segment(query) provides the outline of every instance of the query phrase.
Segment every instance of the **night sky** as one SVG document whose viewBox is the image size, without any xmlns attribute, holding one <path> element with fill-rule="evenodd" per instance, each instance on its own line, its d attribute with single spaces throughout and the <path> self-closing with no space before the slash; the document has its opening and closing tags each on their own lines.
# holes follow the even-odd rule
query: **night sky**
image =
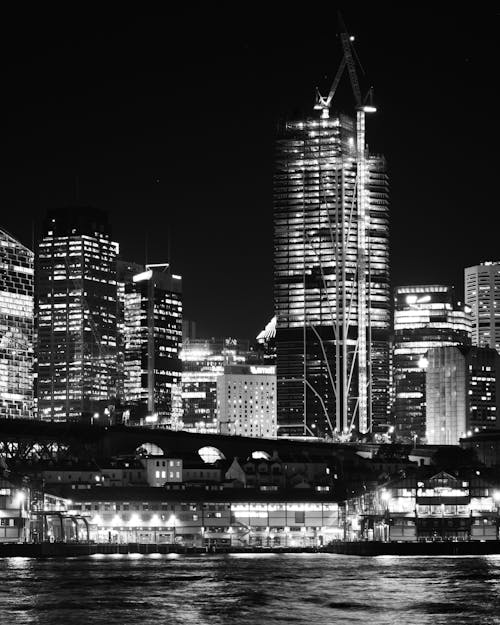
<svg viewBox="0 0 500 625">
<path fill-rule="evenodd" d="M 185 10 L 143 13 L 91 13 L 88 4 L 79 4 L 81 13 L 3 13 L 0 27 L 2 116 L 1 135 L 0 225 L 31 247 L 33 225 L 39 223 L 47 208 L 78 203 L 110 209 L 114 235 L 126 260 L 160 262 L 171 258 L 173 272 L 183 275 L 185 317 L 197 321 L 199 335 L 254 336 L 272 316 L 272 184 L 273 148 L 278 120 L 313 113 L 315 85 L 327 92 L 341 58 L 334 4 L 307 3 L 297 12 L 290 2 L 271 12 L 254 4 L 222 5 L 201 11 L 190 3 Z M 365 72 L 362 85 L 374 85 L 379 114 L 370 117 L 367 135 L 371 150 L 384 153 L 388 161 L 391 191 L 391 255 L 393 284 L 440 282 L 455 284 L 461 297 L 464 266 L 488 259 L 500 259 L 500 235 L 498 227 L 498 12 L 478 2 L 462 14 L 454 3 L 436 13 L 422 4 L 412 4 L 413 9 L 361 8 L 342 9 Z M 347 74 L 335 102 L 344 113 L 353 110 Z"/>
</svg>

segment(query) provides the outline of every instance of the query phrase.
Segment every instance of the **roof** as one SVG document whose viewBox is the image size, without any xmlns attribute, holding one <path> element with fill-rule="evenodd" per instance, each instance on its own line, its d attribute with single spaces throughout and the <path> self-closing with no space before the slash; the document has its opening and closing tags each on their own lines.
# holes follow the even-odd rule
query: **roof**
<svg viewBox="0 0 500 625">
<path fill-rule="evenodd" d="M 75 502 L 128 502 L 133 501 L 148 502 L 153 501 L 172 502 L 276 502 L 280 503 L 289 502 L 318 502 L 331 503 L 338 501 L 331 492 L 324 492 L 301 488 L 276 491 L 262 491 L 257 489 L 243 488 L 228 488 L 221 490 L 201 488 L 169 489 L 162 487 L 95 487 L 90 489 L 78 490 L 64 490 L 65 494 Z"/>
</svg>

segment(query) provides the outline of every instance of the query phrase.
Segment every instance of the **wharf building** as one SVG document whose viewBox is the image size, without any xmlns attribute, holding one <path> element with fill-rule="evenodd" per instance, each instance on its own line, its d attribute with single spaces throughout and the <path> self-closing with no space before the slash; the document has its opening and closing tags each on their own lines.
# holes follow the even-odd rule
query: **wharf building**
<svg viewBox="0 0 500 625">
<path fill-rule="evenodd" d="M 384 158 L 368 152 L 357 124 L 348 116 L 341 116 L 284 123 L 277 145 L 274 182 L 274 293 L 277 318 L 276 345 L 278 392 L 278 426 L 280 435 L 325 437 L 349 431 L 354 427 L 364 434 L 375 424 L 387 422 L 389 403 L 389 341 L 390 319 L 388 183 Z"/>
<path fill-rule="evenodd" d="M 123 323 L 124 333 L 124 402 L 129 411 L 129 419 L 156 427 L 178 428 L 182 417 L 181 378 L 181 363 L 180 356 L 182 341 L 182 284 L 181 277 L 170 272 L 168 264 L 147 264 L 144 269 L 125 282 L 124 291 Z"/>
<path fill-rule="evenodd" d="M 0 543 L 24 542 L 30 539 L 30 510 L 31 506 L 30 489 L 18 485 L 4 478 L 0 478 Z"/>
<path fill-rule="evenodd" d="M 33 418 L 33 349 L 34 327 L 34 295 L 33 272 L 34 256 L 32 252 L 4 230 L 0 230 L 0 418 Z"/>
<path fill-rule="evenodd" d="M 468 307 L 456 304 L 452 287 L 441 285 L 417 285 L 396 287 L 394 297 L 393 379 L 394 387 L 395 436 L 400 440 L 415 442 L 425 440 L 426 428 L 426 382 L 425 369 L 427 365 L 426 355 L 429 349 L 438 347 L 466 345 L 470 344 L 471 321 Z"/>
<path fill-rule="evenodd" d="M 117 305 L 116 260 L 119 245 L 112 240 L 107 214 L 99 209 L 87 207 L 51 210 L 47 213 L 37 250 L 36 265 L 37 352 L 37 397 L 39 418 L 56 421 L 91 419 L 93 414 L 100 414 L 114 405 L 116 392 Z"/>
<path fill-rule="evenodd" d="M 217 379 L 223 375 L 226 366 L 246 364 L 252 357 L 248 341 L 232 338 L 220 338 L 200 339 L 185 337 L 180 357 L 182 362 L 182 397 L 183 407 L 182 430 L 204 433 L 219 433 L 219 427 L 217 415 Z"/>
<path fill-rule="evenodd" d="M 470 307 L 472 316 L 472 345 L 492 348 L 500 352 L 500 262 L 484 262 L 478 265 L 465 268 L 465 302 Z"/>
<path fill-rule="evenodd" d="M 429 445 L 458 445 L 461 438 L 483 430 L 489 430 L 497 428 L 497 407 L 500 396 L 500 356 L 495 349 L 466 346 L 429 348 L 426 356 L 428 363 L 425 371 L 426 383 L 426 437 Z"/>
<path fill-rule="evenodd" d="M 500 493 L 498 482 L 492 482 L 475 473 L 459 477 L 443 471 L 435 474 L 420 474 L 390 482 L 374 490 L 345 501 L 345 535 L 347 540 L 373 540 L 405 542 L 431 541 L 486 541 L 499 539 L 499 521 Z"/>
<path fill-rule="evenodd" d="M 68 507 L 70 514 L 85 517 L 89 525 L 91 541 L 110 543 L 164 543 L 199 547 L 212 546 L 257 547 L 308 547 L 321 546 L 342 536 L 339 514 L 339 506 L 328 493 L 292 489 L 284 493 L 263 492 L 251 489 L 221 489 L 216 486 L 200 488 L 181 488 L 173 484 L 162 488 L 98 488 L 75 492 Z"/>
<path fill-rule="evenodd" d="M 218 431 L 222 434 L 226 434 L 242 436 L 273 438 L 277 437 L 276 382 L 275 365 L 234 365 L 224 367 L 224 372 L 217 380 L 217 405 Z"/>
</svg>

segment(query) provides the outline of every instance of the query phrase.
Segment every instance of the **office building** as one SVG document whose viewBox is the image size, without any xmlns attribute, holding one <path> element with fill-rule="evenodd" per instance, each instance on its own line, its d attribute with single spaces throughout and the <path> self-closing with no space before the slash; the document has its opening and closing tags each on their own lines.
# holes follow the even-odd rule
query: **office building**
<svg viewBox="0 0 500 625">
<path fill-rule="evenodd" d="M 276 365 L 276 333 L 277 317 L 273 316 L 271 320 L 266 325 L 263 330 L 258 333 L 255 340 L 255 351 L 263 364 Z"/>
<path fill-rule="evenodd" d="M 472 316 L 472 345 L 492 348 L 500 352 L 500 262 L 484 262 L 479 265 L 469 267 L 465 269 L 465 303 L 470 307 Z"/>
<path fill-rule="evenodd" d="M 88 207 L 49 210 L 43 226 L 42 235 L 38 245 L 36 287 L 37 306 L 38 414 L 40 418 L 51 420 L 90 420 L 93 415 L 101 415 L 114 406 L 116 391 L 116 324 L 117 306 L 116 259 L 119 245 L 112 241 L 107 215 L 103 211 Z"/>
<path fill-rule="evenodd" d="M 217 417 L 217 380 L 224 372 L 224 367 L 230 365 L 245 364 L 250 356 L 249 345 L 248 341 L 230 338 L 193 339 L 185 338 L 181 354 L 182 366 L 182 390 L 183 406 L 182 429 L 196 432 L 217 433 L 219 429 Z"/>
<path fill-rule="evenodd" d="M 388 182 L 384 158 L 369 153 L 364 143 L 364 117 L 356 122 L 342 114 L 335 117 L 288 122 L 282 127 L 277 146 L 274 183 L 274 291 L 277 319 L 276 340 L 278 411 L 279 435 L 330 437 L 356 429 L 363 433 L 370 432 L 374 424 L 387 422 L 389 403 L 389 334 L 390 324 Z"/>
<path fill-rule="evenodd" d="M 442 285 L 399 286 L 395 289 L 394 308 L 394 348 L 393 357 L 395 397 L 394 407 L 395 415 L 395 429 L 397 438 L 407 441 L 416 441 L 425 437 L 426 429 L 426 393 L 425 380 L 426 354 L 430 348 L 460 345 L 468 345 L 470 341 L 471 322 L 468 307 L 456 304 L 452 287 Z"/>
<path fill-rule="evenodd" d="M 0 230 L 0 418 L 33 418 L 33 345 L 34 319 L 33 252 L 24 246 L 7 232 Z"/>
<path fill-rule="evenodd" d="M 170 272 L 168 264 L 147 264 L 143 272 L 133 275 L 131 280 L 125 283 L 124 326 L 124 385 L 125 405 L 130 409 L 130 418 L 134 421 L 140 420 L 149 425 L 178 428 L 182 415 L 181 380 L 181 367 L 180 354 L 182 342 L 182 282 L 181 277 Z"/>
<path fill-rule="evenodd" d="M 117 354 L 116 361 L 117 373 L 116 392 L 117 402 L 122 408 L 125 404 L 125 288 L 127 284 L 132 283 L 133 276 L 145 271 L 145 265 L 138 263 L 117 259 Z"/>
<path fill-rule="evenodd" d="M 248 365 L 244 366 L 226 366 L 223 374 L 217 378 L 218 431 L 222 434 L 256 437 L 275 438 L 277 433 L 276 396 L 276 381 L 275 366 L 269 365 Z"/>
<path fill-rule="evenodd" d="M 482 430 L 496 428 L 497 420 L 497 404 L 499 397 L 500 357 L 496 350 L 488 348 L 447 346 L 429 349 L 426 356 L 428 363 L 425 371 L 426 379 L 426 420 L 427 442 L 434 445 L 459 445 L 459 439 Z"/>
</svg>

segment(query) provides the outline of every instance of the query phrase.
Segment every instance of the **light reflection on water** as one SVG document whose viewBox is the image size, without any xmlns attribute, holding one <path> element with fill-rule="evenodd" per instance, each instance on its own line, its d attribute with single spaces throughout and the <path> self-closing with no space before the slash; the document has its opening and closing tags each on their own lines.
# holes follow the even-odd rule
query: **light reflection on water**
<svg viewBox="0 0 500 625">
<path fill-rule="evenodd" d="M 258 554 L 202 557 L 139 557 L 133 556 L 39 560 L 13 558 L 0 560 L 0 624 L 66 625 L 123 624 L 242 625 L 295 624 L 320 625 L 361 623 L 365 625 L 486 624 L 500 623 L 500 556 L 464 557 L 395 557 L 359 558 L 335 555 L 309 554 L 296 555 Z"/>
</svg>

